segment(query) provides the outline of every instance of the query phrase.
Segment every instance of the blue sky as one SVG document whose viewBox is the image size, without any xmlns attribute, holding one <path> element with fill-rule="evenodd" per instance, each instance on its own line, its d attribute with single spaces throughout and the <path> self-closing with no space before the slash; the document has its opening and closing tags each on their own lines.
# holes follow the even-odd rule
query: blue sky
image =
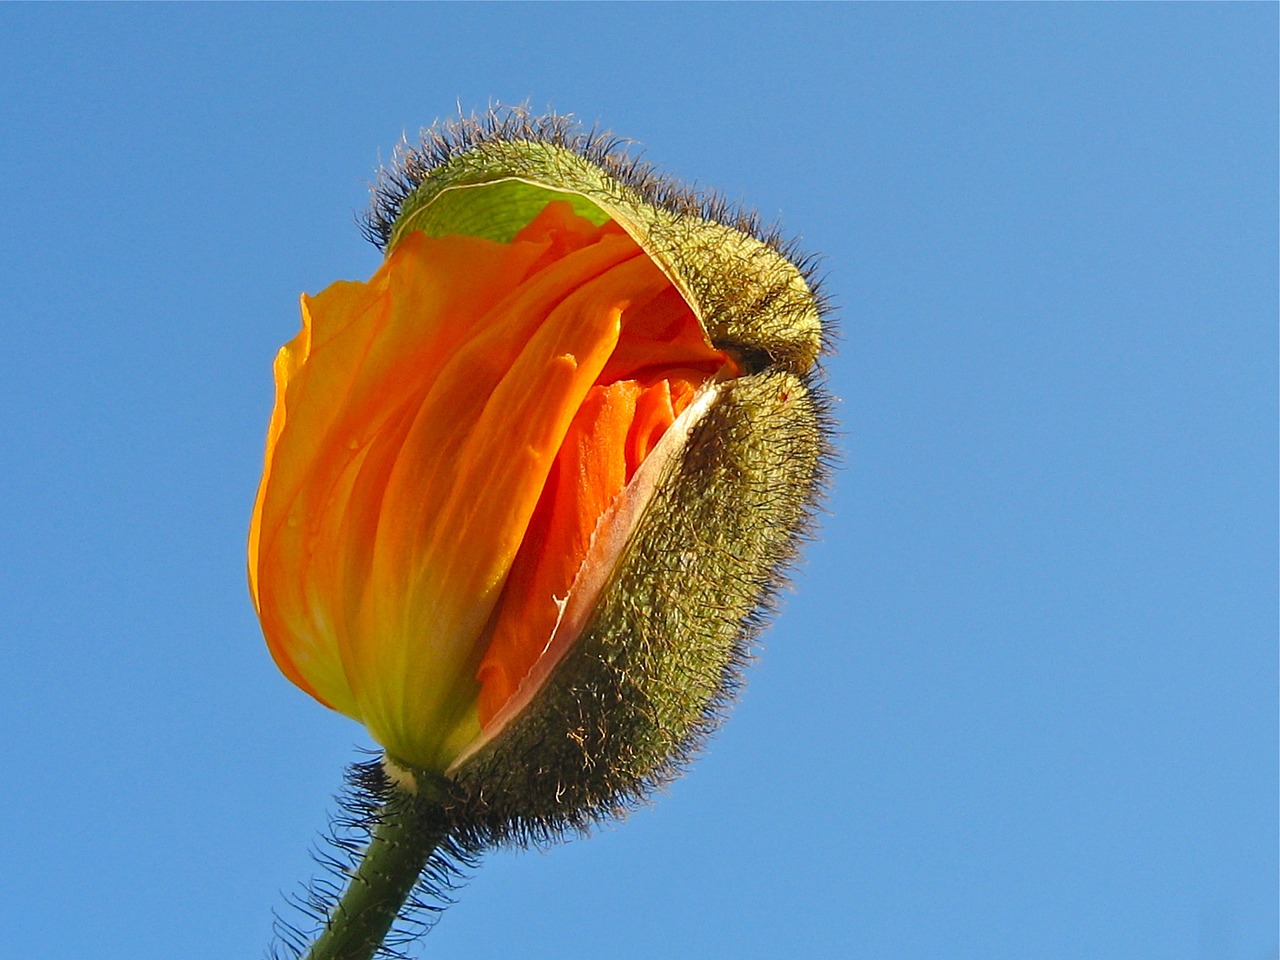
<svg viewBox="0 0 1280 960">
<path fill-rule="evenodd" d="M 262 955 L 282 896 L 314 872 L 308 855 L 364 734 L 290 686 L 270 663 L 246 594 L 243 548 L 271 401 L 271 356 L 298 328 L 297 294 L 370 274 L 379 260 L 354 226 L 379 159 L 432 120 L 499 101 L 555 107 L 634 139 L 666 170 L 752 204 L 821 255 L 842 338 L 826 365 L 840 420 L 842 461 L 823 524 L 731 719 L 687 777 L 619 827 L 544 852 L 491 854 L 423 946 L 424 956 L 484 958 L 873 958 L 877 960 L 1264 960 L 1276 957 L 1277 6 L 1229 5 L 540 6 L 0 6 L 0 402 L 3 673 L 0 934 L 12 956 L 194 959 Z"/>
</svg>

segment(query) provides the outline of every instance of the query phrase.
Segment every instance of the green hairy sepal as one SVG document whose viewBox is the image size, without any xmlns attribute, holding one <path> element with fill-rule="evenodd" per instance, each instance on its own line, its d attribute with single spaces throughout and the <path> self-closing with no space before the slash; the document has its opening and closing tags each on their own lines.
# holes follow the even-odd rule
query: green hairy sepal
<svg viewBox="0 0 1280 960">
<path fill-rule="evenodd" d="M 822 409 L 800 377 L 786 371 L 768 370 L 732 381 L 694 428 L 683 454 L 667 471 L 590 622 L 526 710 L 454 775 L 464 794 L 454 813 L 460 823 L 496 840 L 542 840 L 620 814 L 652 788 L 673 778 L 717 725 L 736 690 L 748 646 L 778 588 L 779 569 L 793 557 L 795 536 L 804 526 L 825 447 Z"/>
</svg>

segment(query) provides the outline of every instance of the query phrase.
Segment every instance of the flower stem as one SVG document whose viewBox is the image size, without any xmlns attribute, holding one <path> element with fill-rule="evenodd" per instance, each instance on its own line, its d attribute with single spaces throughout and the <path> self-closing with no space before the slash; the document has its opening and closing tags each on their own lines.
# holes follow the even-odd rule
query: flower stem
<svg viewBox="0 0 1280 960">
<path fill-rule="evenodd" d="M 384 807 L 372 838 L 341 899 L 333 910 L 323 931 L 306 955 L 306 960 L 370 960 L 382 944 L 433 851 L 447 838 L 449 827 L 440 807 L 427 798 L 413 797 L 393 788 L 393 794 Z"/>
</svg>

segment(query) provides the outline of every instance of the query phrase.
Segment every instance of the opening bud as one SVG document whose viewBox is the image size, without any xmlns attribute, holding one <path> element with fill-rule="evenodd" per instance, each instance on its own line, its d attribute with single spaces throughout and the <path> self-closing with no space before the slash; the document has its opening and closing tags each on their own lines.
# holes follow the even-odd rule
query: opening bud
<svg viewBox="0 0 1280 960">
<path fill-rule="evenodd" d="M 449 781 L 456 823 L 490 837 L 549 836 L 619 812 L 677 769 L 715 724 L 816 502 L 830 433 L 815 366 L 823 345 L 819 305 L 804 269 L 751 219 L 682 191 L 561 117 L 531 119 L 519 111 L 437 127 L 416 147 L 402 149 L 377 186 L 367 229 L 387 258 L 367 283 L 341 282 L 302 300 L 303 329 L 276 358 L 276 400 L 249 541 L 249 584 L 270 650 L 285 675 L 317 700 L 363 723 L 386 752 L 396 782 Z"/>
</svg>

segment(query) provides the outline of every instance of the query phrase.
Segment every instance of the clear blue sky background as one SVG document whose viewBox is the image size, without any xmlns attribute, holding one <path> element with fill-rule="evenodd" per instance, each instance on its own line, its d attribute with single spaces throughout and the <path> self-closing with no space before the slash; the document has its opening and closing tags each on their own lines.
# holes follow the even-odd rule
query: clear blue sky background
<svg viewBox="0 0 1280 960">
<path fill-rule="evenodd" d="M 371 273 L 379 258 L 353 225 L 375 167 L 406 131 L 494 100 L 551 105 L 636 139 L 663 168 L 756 205 L 822 255 L 843 338 L 827 369 L 841 417 L 843 462 L 822 528 L 730 722 L 686 779 L 620 827 L 543 853 L 493 853 L 424 945 L 438 958 L 867 958 L 871 960 L 1273 960 L 1276 956 L 1277 5 L 1096 6 L 0 6 L 0 628 L 2 635 L 0 944 L 9 957 L 233 958 L 262 955 L 281 896 L 313 872 L 308 852 L 363 732 L 292 688 L 270 663 L 246 594 L 243 551 L 271 399 L 270 359 L 298 327 L 297 294 Z"/>
</svg>

